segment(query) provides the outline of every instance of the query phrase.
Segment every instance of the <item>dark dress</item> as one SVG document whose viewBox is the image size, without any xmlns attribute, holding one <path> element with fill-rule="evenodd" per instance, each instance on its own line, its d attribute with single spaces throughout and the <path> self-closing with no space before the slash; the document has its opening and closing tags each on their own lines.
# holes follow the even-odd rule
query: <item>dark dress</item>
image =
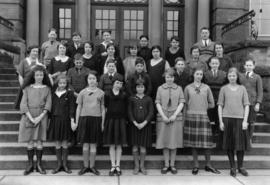
<svg viewBox="0 0 270 185">
<path fill-rule="evenodd" d="M 152 90 L 152 86 L 150 76 L 146 73 L 145 72 L 139 73 L 136 72 L 132 75 L 130 75 L 127 81 L 127 91 L 129 95 L 135 95 L 136 93 L 136 81 L 139 79 L 143 79 L 145 84 L 145 94 L 149 96 L 151 95 Z"/>
<path fill-rule="evenodd" d="M 91 70 L 98 72 L 98 61 L 96 56 L 94 54 L 91 58 L 87 58 L 83 57 L 84 65 L 86 67 Z"/>
<path fill-rule="evenodd" d="M 147 47 L 140 47 L 138 51 L 137 56 L 141 57 L 146 61 L 144 62 L 148 63 L 152 57 L 151 49 Z"/>
<path fill-rule="evenodd" d="M 156 98 L 157 88 L 165 82 L 163 75 L 165 71 L 165 68 L 166 62 L 163 58 L 162 61 L 157 64 L 153 66 L 151 66 L 151 62 L 148 63 L 147 68 L 148 74 L 149 74 L 152 85 L 152 87 L 151 98 L 154 99 Z"/>
<path fill-rule="evenodd" d="M 105 47 L 102 43 L 101 43 L 97 45 L 95 51 L 96 51 L 95 54 L 97 57 L 101 57 L 101 55 L 103 52 L 107 52 L 107 51 Z M 115 44 L 112 40 L 111 43 L 114 43 L 115 49 L 115 56 L 120 56 L 120 53 L 118 44 Z"/>
<path fill-rule="evenodd" d="M 170 65 L 170 67 L 174 67 L 175 65 L 175 59 L 179 57 L 182 57 L 185 61 L 185 56 L 184 51 L 180 48 L 178 49 L 176 53 L 171 53 L 169 49 L 169 47 L 168 47 L 165 52 L 165 60 L 167 60 Z"/>
<path fill-rule="evenodd" d="M 186 67 L 182 73 L 180 73 L 176 72 L 174 78 L 174 83 L 175 83 L 180 86 L 183 88 L 181 89 L 185 89 L 186 86 L 192 82 L 192 79 L 189 71 Z"/>
<path fill-rule="evenodd" d="M 233 67 L 233 64 L 231 58 L 227 55 L 223 55 L 223 57 L 221 58 L 219 58 L 220 63 L 219 70 L 221 70 L 227 72 L 228 72 L 229 68 Z"/>
<path fill-rule="evenodd" d="M 153 102 L 150 96 L 144 96 L 143 98 L 139 98 L 139 97 L 135 95 L 129 98 L 128 114 L 130 122 L 129 126 L 130 130 L 130 144 L 133 145 L 138 146 L 151 147 L 152 145 L 152 131 L 151 120 L 153 116 L 153 112 L 154 108 L 153 107 Z M 148 122 L 147 123 L 145 127 L 140 130 L 133 124 L 133 121 L 136 121 L 137 123 L 141 123 L 146 120 Z"/>
<path fill-rule="evenodd" d="M 61 60 L 56 60 L 56 58 L 53 58 L 48 66 L 48 69 L 47 70 L 49 74 L 53 74 L 59 71 L 59 72 L 63 72 L 68 71 L 68 69 L 72 68 L 74 66 L 72 58 L 69 57 L 66 62 L 62 62 Z"/>
<path fill-rule="evenodd" d="M 126 123 L 126 113 L 127 105 L 126 107 L 127 102 L 126 95 L 124 92 L 120 91 L 118 95 L 115 95 L 112 90 L 105 93 L 105 106 L 107 109 L 105 117 L 104 129 L 103 138 L 103 143 L 111 145 L 111 144 L 118 145 L 123 145 L 127 144 Z"/>
<path fill-rule="evenodd" d="M 116 65 L 117 73 L 119 73 L 124 76 L 125 74 L 123 63 L 121 58 L 120 57 L 116 57 L 114 58 L 116 61 Z M 106 62 L 108 57 L 106 56 L 102 56 L 98 62 L 99 70 L 98 69 L 98 74 L 100 75 L 104 74 L 104 67 L 106 64 Z"/>
<path fill-rule="evenodd" d="M 62 94 L 59 98 L 54 91 L 52 95 L 52 103 L 51 120 L 49 128 L 49 134 L 48 139 L 51 141 L 69 141 L 72 139 L 71 118 L 74 118 L 75 106 L 75 100 L 73 91 L 69 90 Z"/>
<path fill-rule="evenodd" d="M 72 41 L 67 45 L 66 54 L 66 55 L 72 59 L 74 58 L 74 56 L 76 53 L 80 53 L 82 56 L 84 53 L 84 49 L 83 44 L 79 44 L 81 45 L 76 49 L 76 48 L 73 41 Z"/>
</svg>

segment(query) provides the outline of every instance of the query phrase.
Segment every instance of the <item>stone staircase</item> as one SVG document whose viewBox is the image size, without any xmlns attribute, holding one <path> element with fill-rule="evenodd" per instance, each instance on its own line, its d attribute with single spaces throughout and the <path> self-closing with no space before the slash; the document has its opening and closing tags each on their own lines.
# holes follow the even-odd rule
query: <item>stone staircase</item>
<svg viewBox="0 0 270 185">
<path fill-rule="evenodd" d="M 17 142 L 20 116 L 20 112 L 13 109 L 13 103 L 15 100 L 16 94 L 19 90 L 19 86 L 14 68 L 11 64 L 9 65 L 0 61 L 0 169 L 11 170 L 20 169 L 24 169 L 26 165 L 26 159 L 27 161 L 25 144 Z M 254 137 L 251 151 L 247 152 L 245 159 L 245 165 L 247 168 L 260 169 L 270 169 L 270 124 L 263 122 L 263 119 L 259 119 L 260 122 L 256 123 Z M 147 168 L 161 168 L 163 164 L 163 159 L 161 150 L 156 150 L 153 143 L 153 147 L 148 149 L 148 153 L 146 165 Z M 54 154 L 54 144 L 45 142 L 44 145 L 44 157 L 43 155 L 44 166 L 48 169 L 54 168 L 56 164 L 56 158 Z M 176 166 L 183 169 L 192 168 L 192 157 L 189 149 L 179 149 L 178 152 Z M 211 158 L 214 166 L 220 169 L 228 168 L 228 160 L 225 152 L 214 148 Z M 104 147 L 100 147 L 98 150 L 98 154 L 96 164 L 97 168 L 104 169 L 110 169 L 110 164 L 108 148 Z M 82 164 L 81 147 L 78 146 L 70 148 L 69 164 L 71 168 L 75 169 L 80 168 Z M 123 155 L 121 165 L 122 168 L 133 168 L 133 160 L 130 147 L 125 147 L 123 150 Z M 204 156 L 200 156 L 201 166 L 204 166 Z"/>
</svg>

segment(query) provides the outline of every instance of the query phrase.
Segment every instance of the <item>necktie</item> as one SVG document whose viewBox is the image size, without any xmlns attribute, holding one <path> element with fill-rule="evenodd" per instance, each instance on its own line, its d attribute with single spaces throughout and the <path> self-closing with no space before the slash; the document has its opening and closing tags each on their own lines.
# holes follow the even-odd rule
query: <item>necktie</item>
<svg viewBox="0 0 270 185">
<path fill-rule="evenodd" d="M 249 77 L 250 72 L 247 72 L 246 75 L 247 80 Z"/>
<path fill-rule="evenodd" d="M 217 71 L 215 70 L 213 70 L 213 76 L 216 77 L 217 77 Z"/>
<path fill-rule="evenodd" d="M 169 100 L 167 106 L 168 108 L 171 107 L 171 88 L 169 86 Z"/>
<path fill-rule="evenodd" d="M 113 78 L 113 76 L 111 75 L 109 75 L 109 79 L 112 80 Z"/>
<path fill-rule="evenodd" d="M 206 48 L 207 46 L 207 40 L 204 40 L 204 44 Z"/>
</svg>

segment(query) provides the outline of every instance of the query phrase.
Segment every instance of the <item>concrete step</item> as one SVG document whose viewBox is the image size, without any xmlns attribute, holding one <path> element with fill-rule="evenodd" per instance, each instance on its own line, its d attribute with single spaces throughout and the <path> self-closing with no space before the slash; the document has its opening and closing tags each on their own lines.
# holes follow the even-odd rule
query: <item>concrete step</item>
<svg viewBox="0 0 270 185">
<path fill-rule="evenodd" d="M 19 87 L 0 87 L 0 94 L 17 94 L 19 90 Z"/>
<path fill-rule="evenodd" d="M 20 120 L 21 116 L 21 115 L 19 111 L 0 111 L 0 121 L 16 121 Z"/>
<path fill-rule="evenodd" d="M 25 143 L 19 143 L 17 141 L 13 142 L 0 143 L 0 155 L 6 155 L 4 156 L 15 155 L 24 155 L 26 152 Z M 252 144 L 252 148 L 251 150 L 246 152 L 246 156 L 254 155 L 270 156 L 270 146 L 268 145 L 256 144 Z M 51 142 L 45 142 L 44 145 L 44 154 L 47 155 L 55 155 L 55 144 Z M 70 147 L 69 152 L 72 155 L 81 155 L 82 151 L 82 147 L 77 145 L 78 146 L 74 146 Z M 155 149 L 155 144 L 153 144 L 153 146 L 147 149 L 147 153 L 150 155 L 162 155 L 162 151 L 160 150 Z M 191 155 L 191 150 L 188 148 L 181 148 L 183 149 L 178 149 L 178 155 Z M 101 155 L 105 155 L 109 153 L 108 147 L 98 147 L 98 154 Z M 215 155 L 226 155 L 226 152 L 221 149 L 214 148 L 213 150 L 212 148 L 212 154 Z M 132 151 L 130 146 L 126 147 L 123 147 L 123 155 L 131 155 Z M 203 151 L 199 151 L 199 154 L 204 155 Z"/>
<path fill-rule="evenodd" d="M 0 111 L 14 111 L 15 109 L 14 108 L 14 104 L 15 100 L 14 102 L 0 102 Z"/>
<path fill-rule="evenodd" d="M 0 72 L 0 79 L 5 80 L 17 80 L 18 78 L 16 74 L 1 74 Z"/>
<path fill-rule="evenodd" d="M 0 121 L 0 131 L 18 131 L 19 129 L 19 121 Z"/>
<path fill-rule="evenodd" d="M 10 67 L 6 68 L 7 67 L 3 68 L 4 67 L 0 68 L 0 74 L 16 74 L 16 69 L 14 67 Z"/>
<path fill-rule="evenodd" d="M 16 155 L 14 156 L 0 156 L 0 165 L 2 170 L 6 170 L 25 169 L 27 162 L 27 155 Z M 270 157 L 268 157 L 257 155 L 259 156 L 245 156 L 244 166 L 249 169 L 266 169 L 270 168 Z M 147 169 L 160 169 L 163 165 L 163 156 L 159 155 L 155 156 L 150 155 L 146 156 L 146 161 L 145 165 Z M 193 167 L 192 156 L 182 156 L 178 155 L 176 158 L 176 167 L 180 169 L 190 169 Z M 227 156 L 218 156 L 212 155 L 211 158 L 212 163 L 216 168 L 221 169 L 229 168 L 229 164 Z M 110 169 L 111 165 L 109 155 L 97 155 L 96 160 L 95 166 L 99 169 Z M 69 155 L 69 165 L 71 169 L 78 169 L 82 167 L 82 155 Z M 49 170 L 50 169 L 54 169 L 57 165 L 56 161 L 56 157 L 52 155 L 53 156 L 44 155 L 42 159 L 44 167 Z M 133 156 L 129 155 L 123 155 L 121 161 L 121 169 L 133 169 Z M 200 167 L 204 167 L 205 163 L 204 160 L 204 156 L 199 156 Z"/>
<path fill-rule="evenodd" d="M 18 80 L 7 80 L 9 81 L 0 79 L 0 87 L 19 87 L 19 83 Z"/>
<path fill-rule="evenodd" d="M 257 132 L 268 132 L 269 134 L 270 130 L 270 123 L 267 123 L 264 122 L 260 123 L 255 123 L 254 127 L 255 125 L 254 131 Z"/>
<path fill-rule="evenodd" d="M 15 102 L 17 95 L 15 94 L 0 94 L 0 102 Z"/>
<path fill-rule="evenodd" d="M 270 144 L 270 133 L 255 132 L 253 135 L 252 141 L 254 142 L 252 143 Z"/>
</svg>

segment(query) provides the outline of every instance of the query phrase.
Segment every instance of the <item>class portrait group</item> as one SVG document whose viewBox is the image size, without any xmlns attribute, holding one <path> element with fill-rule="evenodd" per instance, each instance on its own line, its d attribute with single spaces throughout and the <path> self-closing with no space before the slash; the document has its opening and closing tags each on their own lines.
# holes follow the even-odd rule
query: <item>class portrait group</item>
<svg viewBox="0 0 270 185">
<path fill-rule="evenodd" d="M 77 175 L 82 175 L 89 172 L 100 176 L 99 170 L 95 166 L 95 162 L 98 146 L 108 146 L 111 168 L 107 170 L 109 176 L 122 175 L 121 165 L 122 147 L 131 147 L 134 160 L 133 175 L 141 173 L 147 175 L 145 164 L 147 149 L 154 145 L 156 149 L 161 149 L 164 157 L 164 166 L 160 169 L 162 174 L 170 173 L 177 174 L 178 170 L 175 164 L 178 148 L 189 148 L 193 157 L 193 167 L 191 173 L 196 176 L 200 169 L 198 158 L 198 151 L 202 151 L 205 155 L 205 163 L 204 170 L 216 174 L 221 173 L 211 162 L 211 150 L 216 147 L 226 151 L 230 167 L 229 174 L 234 177 L 239 173 L 248 177 L 248 173 L 243 164 L 245 151 L 249 150 L 257 112 L 260 110 L 263 95 L 262 78 L 254 72 L 256 62 L 250 58 L 246 59 L 244 65 L 245 72 L 240 73 L 230 58 L 224 54 L 224 48 L 222 42 L 215 42 L 210 39 L 210 30 L 204 26 L 201 30 L 201 39 L 190 48 L 190 57 L 186 59 L 183 49 L 179 45 L 179 39 L 174 36 L 170 39 L 170 44 L 164 53 L 159 45 L 149 46 L 149 39 L 147 35 L 143 35 L 138 38 L 138 44 L 131 44 L 128 49 L 129 56 L 121 60 L 119 46 L 112 40 L 110 30 L 103 31 L 103 42 L 95 46 L 91 41 L 82 42 L 80 33 L 74 32 L 71 40 L 66 42 L 58 42 L 55 28 L 48 31 L 48 41 L 44 42 L 41 47 L 33 45 L 28 47 L 26 58 L 21 61 L 17 69 L 20 91 L 16 99 L 15 108 L 19 109 L 22 115 L 20 123 L 18 142 L 26 143 L 28 162 L 23 175 L 28 175 L 35 170 L 41 174 L 47 174 L 42 164 L 43 142 L 47 141 L 55 143 L 55 153 L 57 161 L 51 173 L 55 174 L 61 171 L 72 173 L 68 165 L 68 149 L 74 146 L 81 146 L 83 164 Z M 34 154 L 38 160 L 34 163 Z"/>
</svg>

